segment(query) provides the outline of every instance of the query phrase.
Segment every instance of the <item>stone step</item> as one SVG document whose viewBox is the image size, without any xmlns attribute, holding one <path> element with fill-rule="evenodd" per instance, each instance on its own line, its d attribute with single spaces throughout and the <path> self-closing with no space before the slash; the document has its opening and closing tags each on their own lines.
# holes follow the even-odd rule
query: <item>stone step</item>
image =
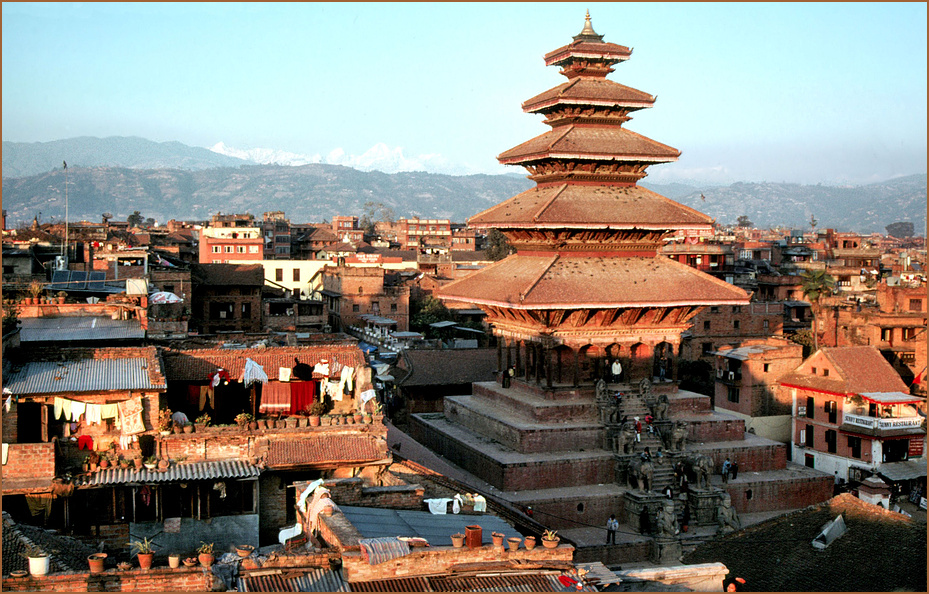
<svg viewBox="0 0 929 594">
<path fill-rule="evenodd" d="M 502 407 L 523 418 L 540 423 L 584 419 L 592 422 L 598 419 L 598 408 L 592 395 L 583 396 L 577 395 L 565 400 L 552 400 L 515 382 L 511 388 L 506 389 L 493 382 L 481 382 L 472 384 L 472 397 L 477 400 L 486 400 L 490 403 Z"/>
<path fill-rule="evenodd" d="M 454 396 L 445 398 L 444 408 L 446 417 L 449 421 L 496 441 L 509 448 L 522 453 L 532 453 L 602 449 L 604 428 L 597 423 L 586 419 L 555 422 L 541 422 L 512 414 L 512 410 L 483 398 L 476 398 L 472 396 Z"/>
<path fill-rule="evenodd" d="M 541 452 L 520 452 L 454 422 L 439 413 L 411 414 L 409 432 L 412 437 L 431 450 L 504 492 L 548 488 L 569 484 L 575 489 L 583 489 L 586 485 L 613 484 L 615 479 L 615 462 L 613 454 L 599 448 L 580 450 L 548 450 Z"/>
</svg>

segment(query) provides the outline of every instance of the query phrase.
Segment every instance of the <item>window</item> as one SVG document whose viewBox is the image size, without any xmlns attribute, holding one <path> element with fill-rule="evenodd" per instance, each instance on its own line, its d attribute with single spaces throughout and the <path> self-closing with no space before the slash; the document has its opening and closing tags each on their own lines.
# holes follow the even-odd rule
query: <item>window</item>
<svg viewBox="0 0 929 594">
<path fill-rule="evenodd" d="M 216 245 L 212 246 L 212 253 L 221 253 L 221 246 L 217 246 Z"/>
<path fill-rule="evenodd" d="M 702 355 L 708 355 L 712 353 L 713 349 L 713 343 L 711 342 L 706 342 L 701 344 L 702 350 Z"/>
<path fill-rule="evenodd" d="M 825 402 L 824 410 L 829 416 L 829 422 L 835 424 L 837 419 L 837 404 L 835 400 Z"/>
<path fill-rule="evenodd" d="M 811 373 L 814 375 L 818 374 L 817 373 L 817 369 L 816 367 L 812 367 L 811 369 Z"/>
<path fill-rule="evenodd" d="M 805 443 L 806 447 L 812 448 L 814 445 L 814 426 L 807 424 L 805 431 Z"/>
<path fill-rule="evenodd" d="M 224 252 L 227 253 L 233 253 L 233 246 L 224 246 Z"/>
<path fill-rule="evenodd" d="M 909 299 L 909 310 L 911 311 L 918 312 L 922 310 L 922 299 Z"/>
<path fill-rule="evenodd" d="M 728 386 L 727 391 L 727 398 L 729 402 L 738 403 L 739 401 L 739 390 L 738 386 Z"/>
<path fill-rule="evenodd" d="M 246 251 L 246 250 L 245 246 L 237 246 L 236 248 L 236 252 L 239 253 L 245 253 Z"/>
<path fill-rule="evenodd" d="M 242 317 L 245 319 L 250 318 L 251 312 L 251 303 L 247 302 L 243 302 L 242 305 Z"/>
<path fill-rule="evenodd" d="M 732 313 L 736 314 L 741 313 L 741 306 L 732 306 Z"/>
<path fill-rule="evenodd" d="M 806 417 L 812 419 L 814 418 L 814 410 L 815 402 L 813 397 L 807 397 L 806 412 Z"/>
<path fill-rule="evenodd" d="M 740 320 L 734 320 L 733 323 L 733 328 L 735 329 L 739 329 L 740 327 Z"/>
<path fill-rule="evenodd" d="M 825 433 L 825 439 L 827 446 L 827 451 L 830 453 L 836 453 L 837 449 L 836 446 L 837 436 L 836 431 L 832 430 L 827 430 Z"/>
<path fill-rule="evenodd" d="M 357 313 L 360 312 L 360 305 L 358 304 L 354 304 L 353 303 L 352 308 L 353 313 Z"/>
<path fill-rule="evenodd" d="M 710 330 L 711 325 L 709 320 L 703 322 L 703 329 L 706 330 Z"/>
<path fill-rule="evenodd" d="M 763 328 L 764 330 L 768 330 L 769 328 L 769 320 L 765 319 L 763 321 Z"/>
<path fill-rule="evenodd" d="M 892 340 L 892 336 L 893 328 L 881 328 L 881 341 L 888 342 Z"/>
<path fill-rule="evenodd" d="M 371 304 L 372 313 L 379 315 L 380 313 L 380 309 L 379 302 L 375 301 Z"/>
<path fill-rule="evenodd" d="M 823 369 L 823 375 L 824 377 L 828 377 L 829 375 L 829 369 Z"/>
<path fill-rule="evenodd" d="M 902 337 L 904 341 L 915 340 L 917 328 L 902 328 Z"/>
<path fill-rule="evenodd" d="M 769 364 L 765 363 L 763 366 L 763 371 L 764 373 L 768 373 L 769 371 Z"/>
<path fill-rule="evenodd" d="M 283 280 L 283 270 L 282 268 L 279 268 L 275 269 L 275 281 L 278 282 L 282 282 Z"/>
<path fill-rule="evenodd" d="M 397 310 L 397 304 L 395 303 L 391 303 L 390 306 L 390 311 L 392 312 L 396 312 Z"/>
<path fill-rule="evenodd" d="M 848 446 L 852 457 L 860 459 L 861 457 L 861 437 L 848 436 Z"/>
<path fill-rule="evenodd" d="M 300 269 L 296 268 L 294 269 L 293 270 L 293 281 L 295 282 L 299 282 L 300 280 Z"/>
<path fill-rule="evenodd" d="M 249 253 L 259 253 L 259 246 L 249 246 Z"/>
<path fill-rule="evenodd" d="M 719 313 L 719 307 L 717 306 L 711 306 L 710 309 L 710 313 Z"/>
</svg>

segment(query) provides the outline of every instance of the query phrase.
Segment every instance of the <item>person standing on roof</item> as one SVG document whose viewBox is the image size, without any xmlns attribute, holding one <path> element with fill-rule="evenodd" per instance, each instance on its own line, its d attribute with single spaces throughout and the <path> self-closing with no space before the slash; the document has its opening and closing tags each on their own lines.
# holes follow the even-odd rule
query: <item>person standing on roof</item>
<svg viewBox="0 0 929 594">
<path fill-rule="evenodd" d="M 607 522 L 607 537 L 606 544 L 616 544 L 616 531 L 619 526 L 618 521 L 615 516 L 615 514 L 611 514 Z"/>
</svg>

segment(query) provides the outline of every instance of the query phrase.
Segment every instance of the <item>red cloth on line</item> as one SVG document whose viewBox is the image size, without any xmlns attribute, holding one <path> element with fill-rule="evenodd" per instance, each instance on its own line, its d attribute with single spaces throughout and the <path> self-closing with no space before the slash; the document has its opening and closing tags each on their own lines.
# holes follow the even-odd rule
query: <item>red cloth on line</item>
<svg viewBox="0 0 929 594">
<path fill-rule="evenodd" d="M 262 386 L 261 401 L 258 412 L 264 414 L 283 414 L 288 412 L 291 408 L 291 388 L 289 384 L 275 381 L 270 381 Z"/>
<path fill-rule="evenodd" d="M 93 449 L 93 438 L 88 435 L 83 435 L 78 437 L 77 442 L 78 450 L 86 449 L 92 451 Z"/>
<path fill-rule="evenodd" d="M 315 399 L 316 389 L 316 381 L 306 381 L 302 382 L 290 382 L 291 392 L 290 405 L 289 414 L 296 414 L 305 409 L 309 408 L 313 403 Z"/>
</svg>

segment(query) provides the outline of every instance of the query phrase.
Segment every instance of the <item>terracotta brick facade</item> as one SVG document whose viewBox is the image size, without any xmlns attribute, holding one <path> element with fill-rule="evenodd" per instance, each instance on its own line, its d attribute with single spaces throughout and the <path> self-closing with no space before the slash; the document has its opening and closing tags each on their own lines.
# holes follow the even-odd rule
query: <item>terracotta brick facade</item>
<svg viewBox="0 0 929 594">
<path fill-rule="evenodd" d="M 833 493 L 833 481 L 819 477 L 799 477 L 788 482 L 780 481 L 744 481 L 742 473 L 747 469 L 739 459 L 739 483 L 730 482 L 724 487 L 730 495 L 734 506 L 740 514 L 804 508 L 814 502 L 829 500 Z"/>
<path fill-rule="evenodd" d="M 55 477 L 55 443 L 43 443 L 9 444 L 7 463 L 2 467 L 3 480 L 51 478 Z"/>
<path fill-rule="evenodd" d="M 8 591 L 37 592 L 53 591 L 62 592 L 115 592 L 122 591 L 145 592 L 188 591 L 210 592 L 213 587 L 213 573 L 201 568 L 181 568 L 177 569 L 157 568 L 143 571 L 137 567 L 130 571 L 123 572 L 112 570 L 99 574 L 91 574 L 87 572 L 62 572 L 39 577 L 9 578 L 3 579 L 3 590 Z"/>
</svg>

